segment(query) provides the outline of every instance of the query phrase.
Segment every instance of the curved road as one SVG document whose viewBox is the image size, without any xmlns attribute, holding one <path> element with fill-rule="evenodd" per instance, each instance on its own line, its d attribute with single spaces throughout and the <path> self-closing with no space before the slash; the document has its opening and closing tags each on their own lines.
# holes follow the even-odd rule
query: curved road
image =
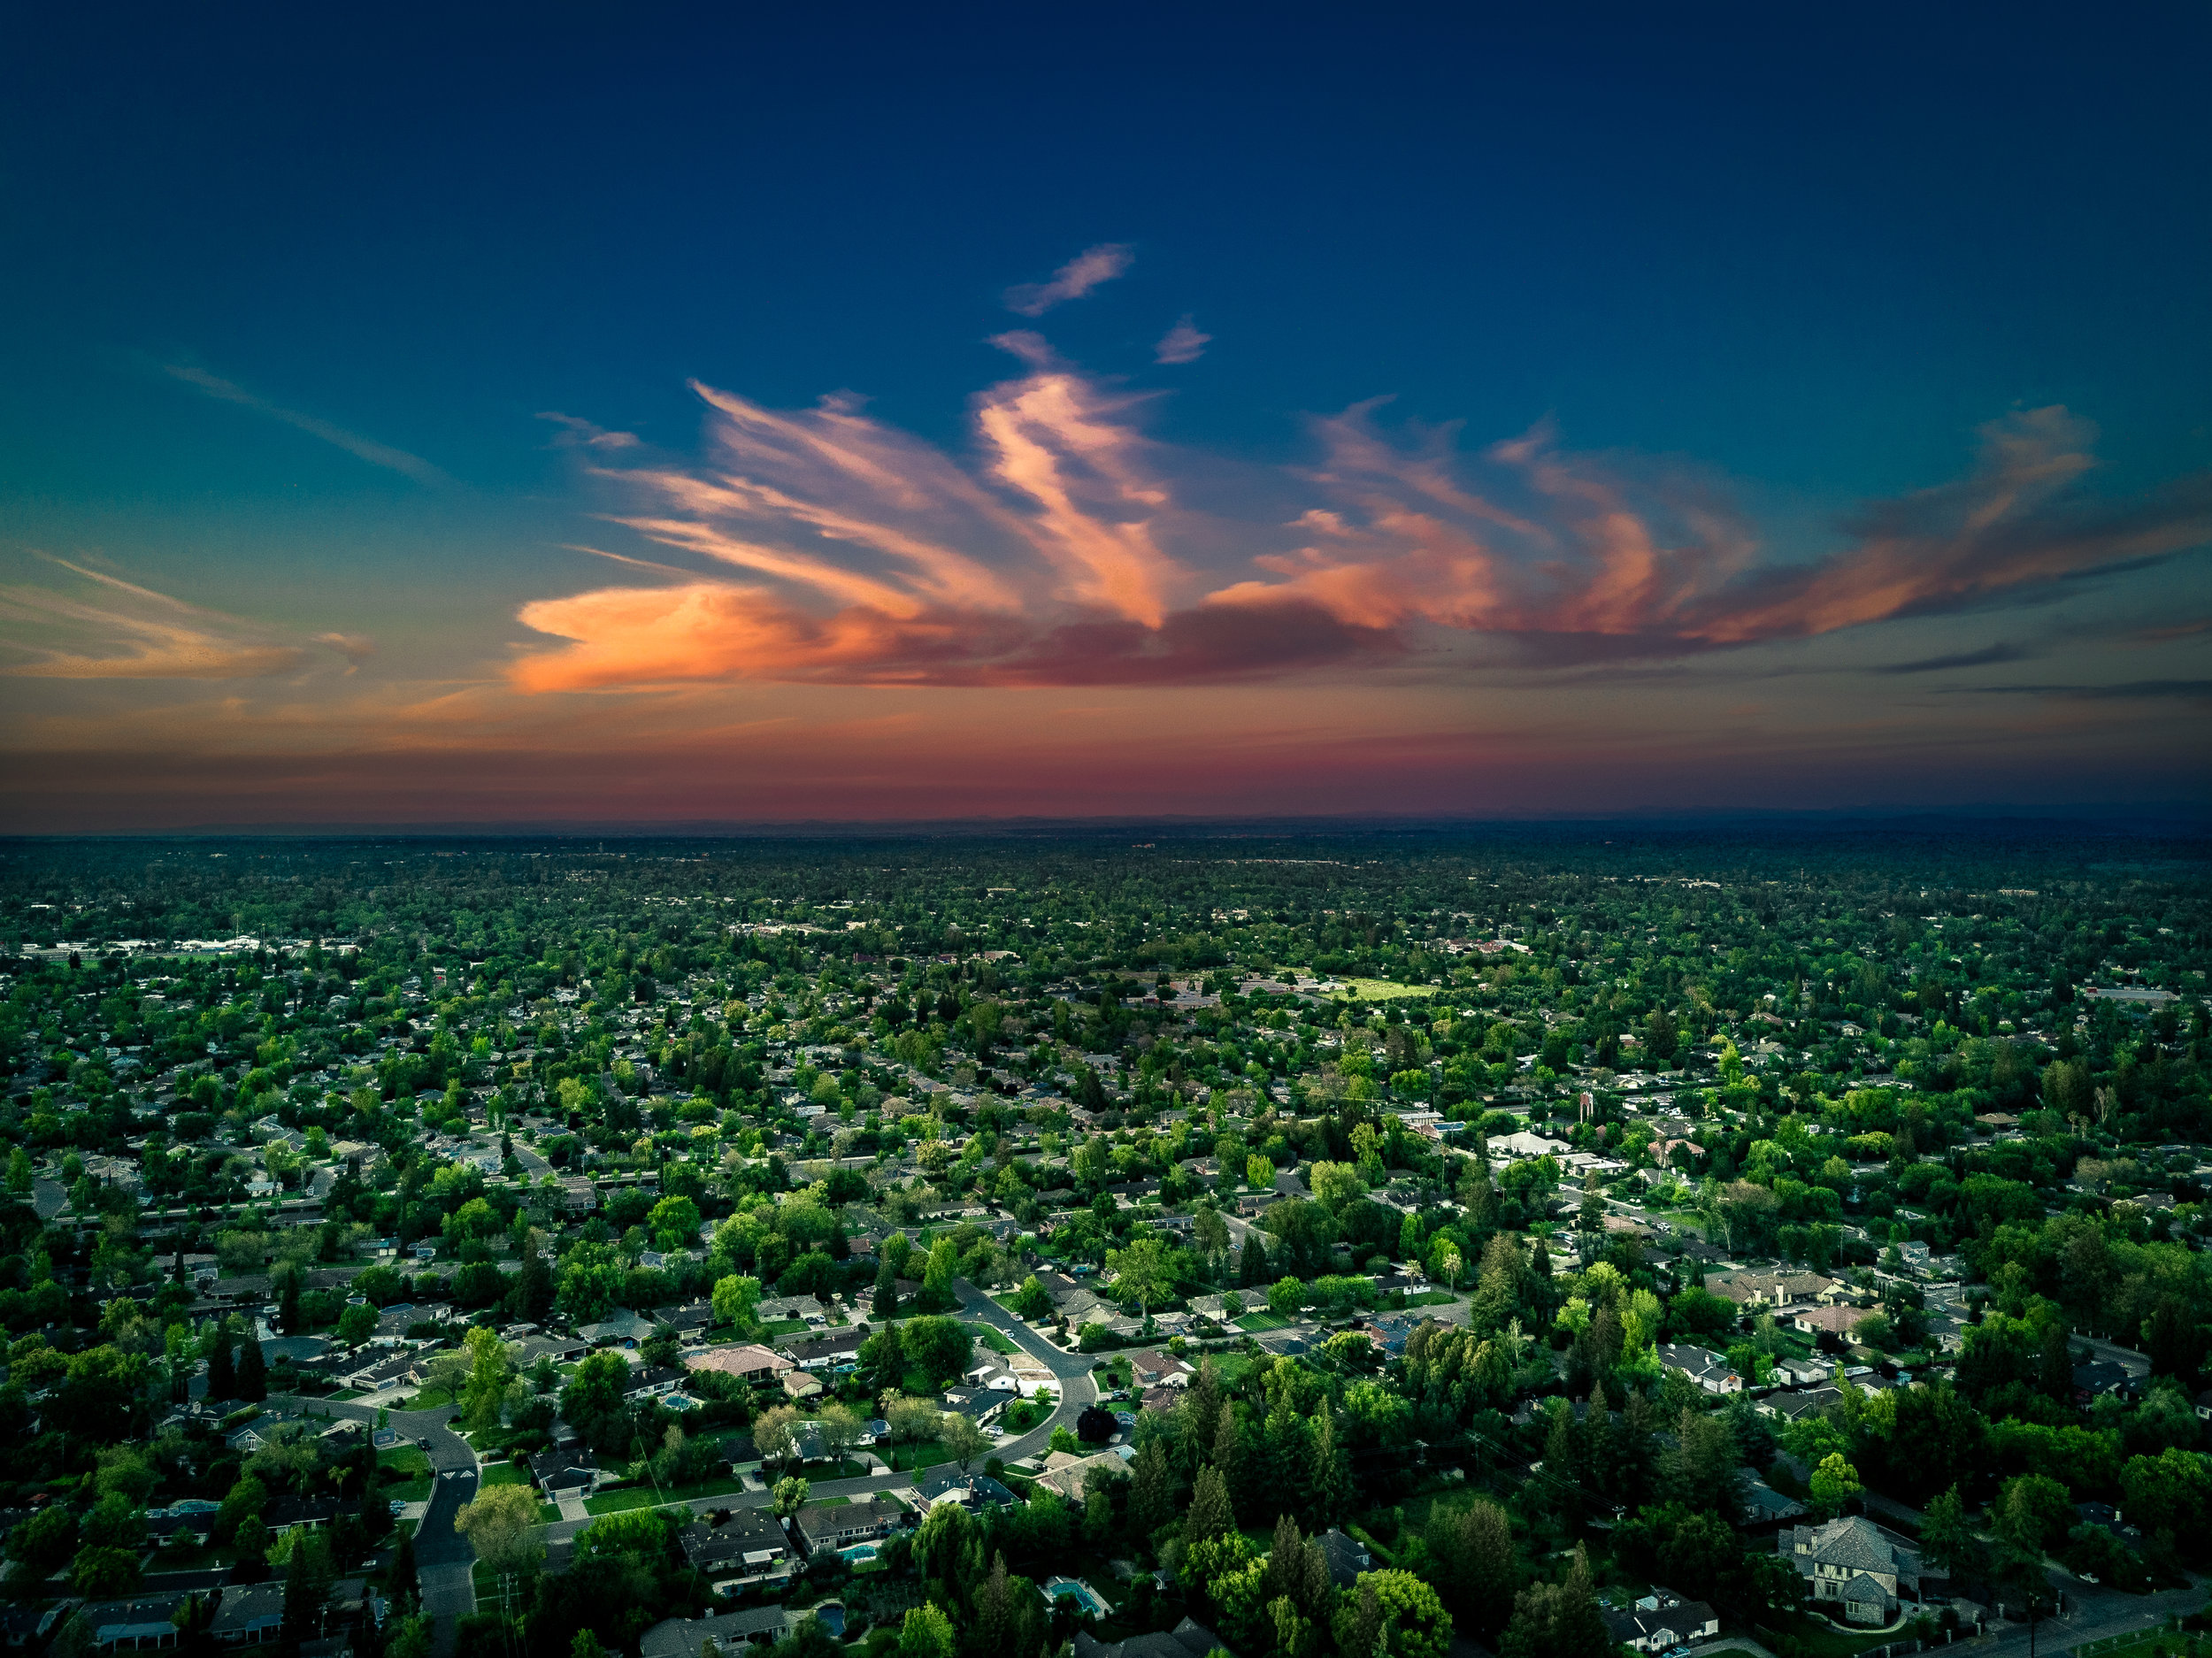
<svg viewBox="0 0 2212 1658">
<path fill-rule="evenodd" d="M 475 1609 L 472 1579 L 473 1552 L 467 1541 L 452 1528 L 455 1512 L 475 1497 L 479 1462 L 472 1447 L 446 1425 L 454 1414 L 450 1407 L 429 1410 L 407 1410 L 365 1402 L 341 1402 L 286 1395 L 282 1401 L 317 1414 L 374 1424 L 380 1408 L 388 1414 L 388 1426 L 411 1442 L 426 1439 L 434 1481 L 429 1504 L 414 1538 L 424 1610 L 436 1620 L 437 1651 L 449 1652 L 457 1618 Z"/>
<path fill-rule="evenodd" d="M 1060 1387 L 1058 1407 L 1046 1421 L 1020 1436 L 992 1445 L 989 1454 L 1008 1463 L 1045 1450 L 1056 1428 L 1066 1425 L 1071 1431 L 1081 1411 L 1097 1400 L 1089 1356 L 1058 1350 L 963 1279 L 955 1283 L 963 1316 L 995 1328 L 1050 1369 Z M 814 1483 L 811 1495 L 856 1497 L 912 1485 L 913 1472 L 895 1472 Z M 690 1507 L 697 1513 L 769 1506 L 772 1493 L 765 1490 L 727 1493 L 692 1501 Z M 553 1522 L 545 1530 L 549 1555 L 557 1560 L 557 1551 L 592 1523 L 587 1520 Z"/>
</svg>

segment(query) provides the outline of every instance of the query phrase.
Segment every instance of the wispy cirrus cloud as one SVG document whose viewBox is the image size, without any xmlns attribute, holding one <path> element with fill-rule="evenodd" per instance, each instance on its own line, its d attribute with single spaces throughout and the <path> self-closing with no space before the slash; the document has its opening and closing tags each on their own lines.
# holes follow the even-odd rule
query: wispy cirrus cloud
<svg viewBox="0 0 2212 1658">
<path fill-rule="evenodd" d="M 0 587 L 0 647 L 18 659 L 0 665 L 0 673 L 17 678 L 62 679 L 247 679 L 284 674 L 303 666 L 309 656 L 303 648 L 270 640 L 250 623 L 62 559 L 49 559 L 82 583 L 76 594 L 23 583 Z"/>
<path fill-rule="evenodd" d="M 189 365 L 164 365 L 166 374 L 211 397 L 259 412 L 336 447 L 373 465 L 399 472 L 426 485 L 444 486 L 453 481 L 442 469 L 419 457 L 348 430 L 329 422 L 272 402 L 224 379 Z"/>
<path fill-rule="evenodd" d="M 1197 360 L 1214 337 L 1197 329 L 1193 314 L 1186 313 L 1157 343 L 1155 349 L 1155 362 L 1165 365 L 1180 365 Z"/>
<path fill-rule="evenodd" d="M 1678 658 L 2049 591 L 2055 583 L 2212 542 L 2212 478 L 2190 477 L 2148 495 L 2115 503 L 2091 493 L 2094 430 L 2061 408 L 2020 412 L 1984 427 L 1979 457 L 1961 479 L 1850 513 L 1831 551 L 1780 557 L 1722 489 L 1689 465 L 1569 452 L 1547 426 L 1469 453 L 1455 427 L 1385 426 L 1379 399 L 1309 423 L 1315 459 L 1299 469 L 1240 469 L 1156 441 L 1142 428 L 1148 400 L 1068 365 L 1035 333 L 1000 336 L 1024 371 L 972 399 L 970 452 L 957 457 L 873 418 L 849 395 L 802 411 L 775 411 L 707 386 L 708 453 L 699 464 L 596 469 L 638 504 L 616 520 L 699 564 L 664 566 L 654 584 L 608 587 L 526 604 L 519 619 L 562 644 L 525 649 L 510 669 L 515 684 L 536 692 L 693 681 L 1019 686 L 1176 684 L 1286 675 L 1324 667 L 1439 665 L 1474 647 L 1497 659 L 1562 664 Z M 1895 665 L 1908 674 L 2016 660 L 2002 647 Z"/>
<path fill-rule="evenodd" d="M 1062 266 L 1044 283 L 1019 284 L 1007 289 L 1002 298 L 1007 309 L 1025 317 L 1039 317 L 1062 303 L 1083 296 L 1099 286 L 1125 273 L 1133 262 L 1133 249 L 1126 244 L 1107 243 L 1092 246 Z"/>
</svg>

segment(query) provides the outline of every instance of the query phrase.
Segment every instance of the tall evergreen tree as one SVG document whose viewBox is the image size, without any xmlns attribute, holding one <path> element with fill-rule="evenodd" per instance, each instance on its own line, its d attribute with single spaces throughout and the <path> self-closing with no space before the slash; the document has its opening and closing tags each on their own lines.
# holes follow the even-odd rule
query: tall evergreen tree
<svg viewBox="0 0 2212 1658">
<path fill-rule="evenodd" d="M 1214 1464 L 1202 1466 L 1195 1478 L 1191 1503 L 1184 1516 L 1183 1537 L 1186 1545 L 1222 1536 L 1236 1529 L 1235 1518 L 1227 1485 L 1221 1470 Z"/>
<path fill-rule="evenodd" d="M 236 1396 L 246 1402 L 259 1403 L 267 1398 L 266 1367 L 259 1339 L 249 1332 L 244 1339 L 236 1384 Z"/>
<path fill-rule="evenodd" d="M 886 1258 L 880 1263 L 874 1287 L 872 1310 L 879 1319 L 887 1321 L 899 1316 L 900 1307 L 896 1286 L 896 1275 L 889 1259 Z"/>
<path fill-rule="evenodd" d="M 218 1327 L 208 1360 L 207 1398 L 212 1402 L 237 1398 L 235 1371 L 232 1347 L 232 1335 L 226 1323 Z"/>
<path fill-rule="evenodd" d="M 412 1532 L 403 1528 L 387 1577 L 388 1593 L 396 1608 L 405 1609 L 419 1601 L 419 1581 Z"/>
<path fill-rule="evenodd" d="M 1240 1252 L 1239 1280 L 1240 1286 L 1244 1288 L 1264 1287 L 1269 1284 L 1270 1263 L 1265 1247 L 1260 1233 L 1254 1232 L 1248 1234 Z"/>
<path fill-rule="evenodd" d="M 1340 1522 L 1350 1507 L 1353 1485 L 1344 1454 L 1337 1445 L 1331 1402 L 1325 1397 L 1312 1425 L 1310 1447 L 1310 1472 L 1307 1483 L 1309 1509 L 1317 1529 L 1325 1529 Z"/>
<path fill-rule="evenodd" d="M 1174 1477 L 1162 1437 L 1155 1434 L 1138 1453 L 1133 1470 L 1130 1510 L 1140 1533 L 1148 1538 L 1174 1517 L 1177 1493 Z"/>
<path fill-rule="evenodd" d="M 1244 1438 L 1236 1410 L 1225 1409 L 1221 1413 L 1212 1449 L 1212 1463 L 1224 1483 L 1225 1490 L 1232 1504 L 1242 1509 L 1247 1461 Z"/>
</svg>

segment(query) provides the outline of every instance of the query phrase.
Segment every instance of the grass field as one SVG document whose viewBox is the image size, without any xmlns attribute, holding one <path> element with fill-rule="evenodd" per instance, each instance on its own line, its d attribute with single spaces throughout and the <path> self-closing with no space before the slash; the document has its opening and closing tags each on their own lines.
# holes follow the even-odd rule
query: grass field
<svg viewBox="0 0 2212 1658">
<path fill-rule="evenodd" d="M 979 1341 L 994 1352 L 1004 1355 L 1011 1355 L 1019 1351 L 1016 1344 L 1001 1332 L 989 1325 L 978 1324 L 966 1326 Z"/>
<path fill-rule="evenodd" d="M 528 1484 L 528 1476 L 523 1470 L 510 1462 L 497 1462 L 483 1466 L 480 1475 L 480 1486 L 488 1488 L 499 1485 Z"/>
<path fill-rule="evenodd" d="M 791 1319 L 773 1322 L 766 1324 L 764 1329 L 764 1338 L 778 1339 L 793 1334 L 803 1333 L 809 1328 L 803 1319 Z"/>
<path fill-rule="evenodd" d="M 1234 1321 L 1238 1328 L 1253 1334 L 1291 1327 L 1296 1321 L 1289 1317 L 1269 1311 L 1261 1310 L 1248 1313 Z"/>
<path fill-rule="evenodd" d="M 687 1503 L 703 1499 L 735 1494 L 744 1489 L 739 1479 L 726 1478 L 687 1485 L 657 1489 L 650 1485 L 626 1487 L 601 1493 L 585 1501 L 585 1508 L 588 1515 L 596 1516 L 642 1508 Z"/>
<path fill-rule="evenodd" d="M 1373 1002 L 1409 997 L 1425 998 L 1439 994 L 1440 986 L 1404 984 L 1369 979 L 1348 979 L 1339 981 L 1350 989 L 1357 1000 Z"/>
<path fill-rule="evenodd" d="M 380 1468 L 391 1470 L 399 1476 L 398 1481 L 386 1487 L 386 1494 L 392 1500 L 405 1501 L 426 1501 L 429 1496 L 434 1484 L 427 1455 L 417 1447 L 403 1446 L 379 1452 L 378 1461 Z"/>
</svg>

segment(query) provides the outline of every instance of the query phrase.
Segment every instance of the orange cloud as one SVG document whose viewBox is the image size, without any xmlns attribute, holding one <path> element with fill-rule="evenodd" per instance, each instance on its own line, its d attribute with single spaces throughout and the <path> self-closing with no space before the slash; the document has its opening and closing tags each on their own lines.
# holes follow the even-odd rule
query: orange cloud
<svg viewBox="0 0 2212 1658">
<path fill-rule="evenodd" d="M 1063 363 L 1040 336 L 1022 331 L 998 339 L 1026 369 L 973 400 L 973 455 L 964 461 L 875 420 L 849 395 L 787 413 L 695 385 L 710 411 L 706 462 L 601 471 L 648 504 L 617 521 L 708 566 L 654 586 L 610 587 L 526 605 L 519 619 L 565 645 L 526 650 L 509 670 L 532 693 L 700 680 L 965 686 L 1165 684 L 1276 676 L 1338 664 L 1418 661 L 1454 633 L 1493 639 L 1540 661 L 1663 656 L 1821 633 L 1989 598 L 2212 541 L 2212 480 L 2195 476 L 2149 499 L 2111 504 L 2088 494 L 2093 430 L 2060 408 L 2016 414 L 1985 427 L 1981 456 L 1965 478 L 1852 514 L 1839 549 L 1814 558 L 1777 558 L 1743 513 L 1690 467 L 1565 453 L 1546 426 L 1470 456 L 1453 428 L 1384 430 L 1373 402 L 1311 423 L 1318 464 L 1286 472 L 1236 467 L 1158 443 L 1139 428 L 1147 403 Z"/>
</svg>

